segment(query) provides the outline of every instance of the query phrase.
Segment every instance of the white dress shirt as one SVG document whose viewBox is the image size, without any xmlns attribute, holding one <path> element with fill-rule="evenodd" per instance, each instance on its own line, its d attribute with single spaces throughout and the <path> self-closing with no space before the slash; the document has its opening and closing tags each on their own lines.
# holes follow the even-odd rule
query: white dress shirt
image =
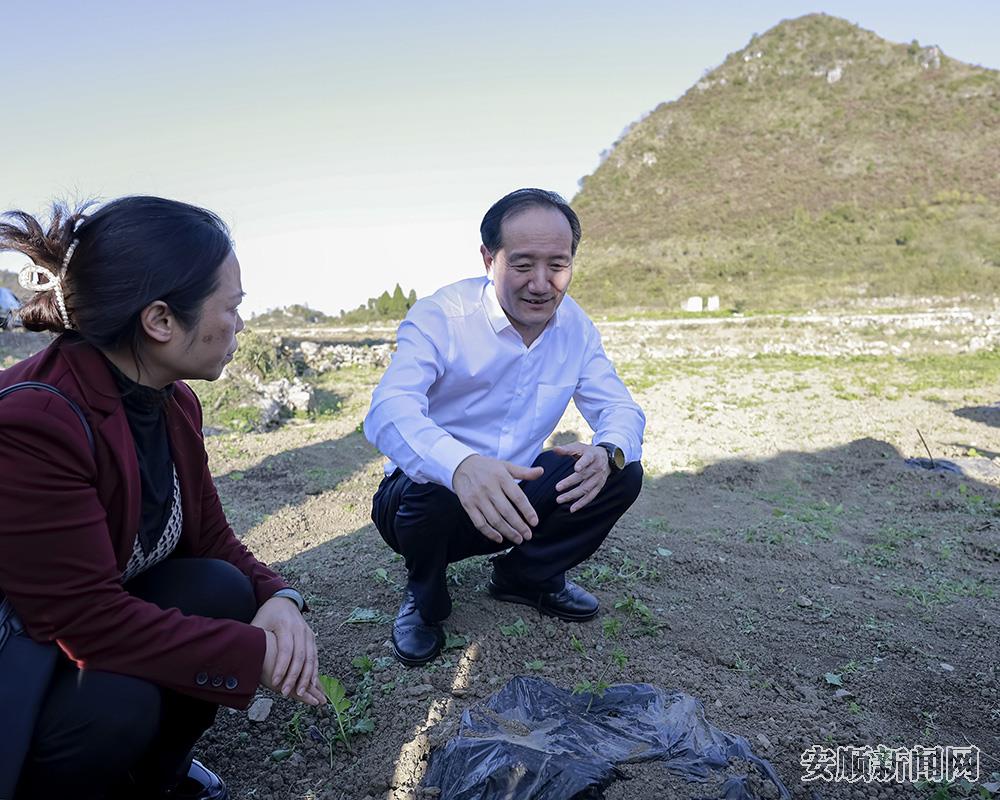
<svg viewBox="0 0 1000 800">
<path fill-rule="evenodd" d="M 533 463 L 572 399 L 594 432 L 592 441 L 614 443 L 624 451 L 627 462 L 640 460 L 645 418 L 605 354 L 598 330 L 574 300 L 566 295 L 541 335 L 528 347 L 507 318 L 498 301 L 493 282 L 485 276 L 458 281 L 415 303 L 397 331 L 397 349 L 374 395 L 364 426 L 365 435 L 388 459 L 386 475 L 398 467 L 417 483 L 435 482 L 452 489 L 453 472 L 464 459 L 476 453 L 528 467 Z"/>
</svg>

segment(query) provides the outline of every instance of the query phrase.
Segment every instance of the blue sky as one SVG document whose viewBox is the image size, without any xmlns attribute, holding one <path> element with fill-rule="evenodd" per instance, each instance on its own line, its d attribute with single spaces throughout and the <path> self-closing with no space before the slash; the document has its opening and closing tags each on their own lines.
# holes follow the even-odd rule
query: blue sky
<svg viewBox="0 0 1000 800">
<path fill-rule="evenodd" d="M 569 197 L 626 125 L 660 103 L 678 98 L 708 69 L 781 20 L 820 10 L 850 20 L 892 41 L 939 44 L 948 56 L 994 68 L 1000 67 L 1000 4 L 993 2 L 808 2 L 765 0 L 757 3 L 589 2 L 417 3 L 217 2 L 2 2 L 3 115 L 0 124 L 0 207 L 42 211 L 50 198 L 152 193 L 197 203 L 217 211 L 232 225 L 250 311 L 298 302 L 335 313 L 399 283 L 424 295 L 443 283 L 480 272 L 478 224 L 490 202 L 523 184 L 554 188 Z M 0 253 L 0 267 L 16 269 L 23 259 Z"/>
</svg>

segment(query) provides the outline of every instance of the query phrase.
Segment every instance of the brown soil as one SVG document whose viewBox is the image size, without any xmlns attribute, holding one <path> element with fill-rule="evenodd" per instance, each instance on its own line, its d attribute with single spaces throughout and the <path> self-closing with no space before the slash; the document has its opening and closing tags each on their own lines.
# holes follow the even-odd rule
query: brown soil
<svg viewBox="0 0 1000 800">
<path fill-rule="evenodd" d="M 455 610 L 445 628 L 462 639 L 425 669 L 407 669 L 390 660 L 387 638 L 406 572 L 369 523 L 370 499 L 381 476 L 380 458 L 357 430 L 378 372 L 351 373 L 340 414 L 325 422 L 292 424 L 272 433 L 210 437 L 210 460 L 233 525 L 253 551 L 284 573 L 307 597 L 321 649 L 322 670 L 358 692 L 362 679 L 353 659 L 370 657 L 373 733 L 354 735 L 350 751 L 313 741 L 308 729 L 334 730 L 330 716 L 279 699 L 266 722 L 250 722 L 246 713 L 224 709 L 200 746 L 200 757 L 225 776 L 235 798 L 353 800 L 434 796 L 420 787 L 430 749 L 451 735 L 464 708 L 491 694 L 515 674 L 537 674 L 565 687 L 597 677 L 616 643 L 602 622 L 623 616 L 614 603 L 633 595 L 652 610 L 655 626 L 631 626 L 619 643 L 629 661 L 609 674 L 613 682 L 646 682 L 699 697 L 712 725 L 747 738 L 757 754 L 771 761 L 795 799 L 929 797 L 910 785 L 803 784 L 799 755 L 812 745 L 975 745 L 982 749 L 981 781 L 1000 768 L 1000 576 L 1000 415 L 992 392 L 941 387 L 877 396 L 850 391 L 862 378 L 813 366 L 793 370 L 721 361 L 707 369 L 645 377 L 635 396 L 648 413 L 645 490 L 596 556 L 573 576 L 601 598 L 603 609 L 598 620 L 578 626 L 540 617 L 529 609 L 495 603 L 484 591 L 489 564 L 474 559 L 453 571 Z M 629 780 L 612 784 L 606 798 L 711 797 L 708 786 L 685 785 L 653 763 L 623 768 Z M 924 454 L 918 427 L 937 457 L 953 458 L 969 471 L 963 477 L 907 468 L 903 459 Z M 564 418 L 558 438 L 578 438 L 587 430 L 573 411 Z M 377 611 L 376 622 L 345 623 L 355 607 Z M 502 633 L 520 617 L 524 635 Z M 786 342 L 796 341 L 795 327 L 783 332 Z M 838 675 L 843 687 L 829 683 L 827 673 Z"/>
</svg>

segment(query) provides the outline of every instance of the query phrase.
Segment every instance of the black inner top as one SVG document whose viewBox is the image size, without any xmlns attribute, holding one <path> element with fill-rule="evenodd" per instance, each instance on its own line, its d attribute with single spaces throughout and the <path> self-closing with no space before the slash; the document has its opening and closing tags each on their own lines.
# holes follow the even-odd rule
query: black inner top
<svg viewBox="0 0 1000 800">
<path fill-rule="evenodd" d="M 124 408 L 134 440 L 141 484 L 141 515 L 138 536 L 144 553 L 150 554 L 164 532 L 172 510 L 173 498 L 173 464 L 166 424 L 165 410 L 174 390 L 173 384 L 157 389 L 139 384 L 127 377 L 109 361 L 109 365 L 121 392 Z"/>
</svg>

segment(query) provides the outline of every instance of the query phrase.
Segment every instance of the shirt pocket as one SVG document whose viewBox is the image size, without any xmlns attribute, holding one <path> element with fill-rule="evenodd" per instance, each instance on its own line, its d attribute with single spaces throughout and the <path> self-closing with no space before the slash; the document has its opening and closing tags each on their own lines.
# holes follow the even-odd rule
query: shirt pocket
<svg viewBox="0 0 1000 800">
<path fill-rule="evenodd" d="M 554 430 L 563 415 L 576 388 L 576 384 L 561 385 L 549 384 L 539 384 L 537 388 L 534 417 L 531 429 L 531 441 L 544 441 Z"/>
</svg>

